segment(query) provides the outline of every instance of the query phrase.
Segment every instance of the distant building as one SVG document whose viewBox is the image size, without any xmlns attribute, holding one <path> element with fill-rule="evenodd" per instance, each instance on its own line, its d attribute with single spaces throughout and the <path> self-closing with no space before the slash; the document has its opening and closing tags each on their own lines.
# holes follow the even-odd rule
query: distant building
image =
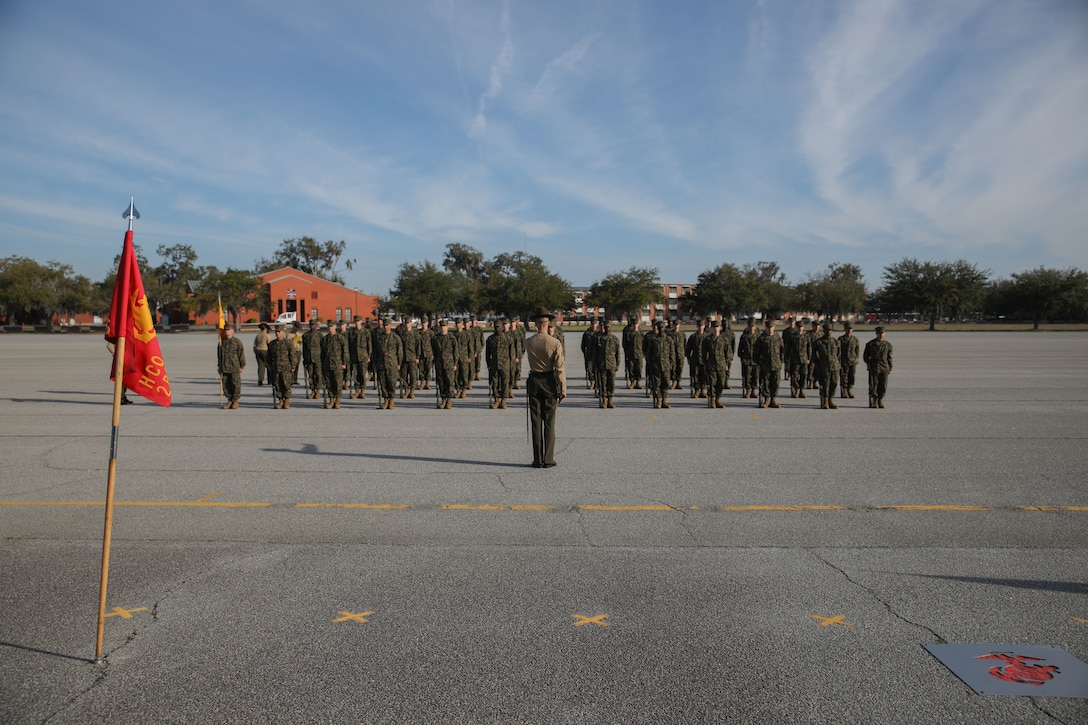
<svg viewBox="0 0 1088 725">
<path fill-rule="evenodd" d="M 266 319 L 274 320 L 284 312 L 295 312 L 298 322 L 306 322 L 312 319 L 323 321 L 334 320 L 350 320 L 355 316 L 376 318 L 378 313 L 378 297 L 361 292 L 356 288 L 349 288 L 292 268 L 288 267 L 268 272 L 261 275 L 271 307 Z"/>
</svg>

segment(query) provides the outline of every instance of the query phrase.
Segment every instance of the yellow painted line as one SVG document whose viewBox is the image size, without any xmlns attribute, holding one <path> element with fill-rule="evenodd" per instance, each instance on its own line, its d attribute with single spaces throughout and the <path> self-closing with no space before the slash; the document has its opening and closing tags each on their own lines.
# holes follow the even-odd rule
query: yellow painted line
<svg viewBox="0 0 1088 725">
<path fill-rule="evenodd" d="M 250 508 L 269 507 L 274 504 L 267 502 L 248 502 L 170 501 L 147 502 L 135 501 L 115 501 L 114 506 L 155 507 L 210 507 L 233 508 Z M 0 506 L 104 506 L 106 501 L 0 501 Z"/>
<path fill-rule="evenodd" d="M 738 512 L 751 511 L 814 511 L 837 510 L 847 510 L 849 507 L 825 505 L 750 505 L 746 506 L 722 506 L 717 508 L 717 510 L 724 511 Z"/>
<path fill-rule="evenodd" d="M 678 510 L 674 507 L 665 505 L 642 505 L 620 506 L 596 505 L 583 505 L 575 507 L 581 511 L 606 511 L 613 512 L 620 511 L 624 512 L 639 511 L 673 511 Z"/>
<path fill-rule="evenodd" d="M 133 612 L 146 611 L 147 607 L 142 607 L 130 609 L 126 609 L 119 607 L 113 607 L 112 613 L 105 614 L 103 618 L 107 618 L 117 616 L 119 616 L 124 619 L 130 619 Z"/>
<path fill-rule="evenodd" d="M 581 627 L 591 623 L 603 627 L 608 627 L 609 623 L 604 621 L 608 615 L 606 614 L 601 614 L 590 617 L 577 614 L 572 614 L 572 616 L 575 620 L 572 626 Z"/>
<path fill-rule="evenodd" d="M 339 614 L 344 616 L 331 620 L 334 622 L 357 621 L 363 623 L 369 622 L 366 617 L 376 614 L 374 611 L 369 611 L 358 613 L 353 613 L 341 610 Z"/>
<path fill-rule="evenodd" d="M 878 506 L 872 507 L 878 510 L 924 511 L 991 511 L 995 508 L 991 506 L 969 506 L 947 505 L 889 505 L 885 506 Z"/>
<path fill-rule="evenodd" d="M 297 508 L 336 508 L 359 509 L 394 510 L 401 510 L 411 508 L 410 504 L 376 504 L 354 503 L 299 503 L 293 505 Z"/>
</svg>

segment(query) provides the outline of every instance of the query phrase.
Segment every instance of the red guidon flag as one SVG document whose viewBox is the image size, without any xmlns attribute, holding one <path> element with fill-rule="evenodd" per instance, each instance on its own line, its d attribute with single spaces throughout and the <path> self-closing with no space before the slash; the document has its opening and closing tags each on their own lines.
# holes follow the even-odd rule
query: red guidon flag
<svg viewBox="0 0 1088 725">
<path fill-rule="evenodd" d="M 171 392 L 151 312 L 148 307 L 146 296 L 133 245 L 133 233 L 130 228 L 126 234 L 111 304 L 111 308 L 105 337 L 107 341 L 116 345 L 119 338 L 125 338 L 122 384 L 127 389 L 165 407 L 170 407 Z M 109 379 L 114 380 L 115 358 Z"/>
</svg>

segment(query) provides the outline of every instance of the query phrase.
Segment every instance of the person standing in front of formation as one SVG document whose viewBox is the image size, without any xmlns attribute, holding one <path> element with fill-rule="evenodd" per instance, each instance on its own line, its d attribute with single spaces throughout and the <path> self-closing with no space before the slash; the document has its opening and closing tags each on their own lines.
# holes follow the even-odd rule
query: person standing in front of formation
<svg viewBox="0 0 1088 725">
<path fill-rule="evenodd" d="M 596 349 L 596 357 L 594 364 L 597 375 L 596 391 L 599 399 L 601 408 L 615 408 L 614 402 L 615 378 L 619 363 L 619 342 L 612 333 L 610 322 L 606 320 L 601 323 Z"/>
<path fill-rule="evenodd" d="M 728 338 L 722 334 L 720 321 L 714 320 L 711 324 L 711 330 L 709 334 L 703 336 L 702 351 L 703 364 L 706 380 L 706 396 L 709 408 L 724 408 L 725 406 L 720 400 L 728 375 L 728 364 L 731 352 Z"/>
<path fill-rule="evenodd" d="M 336 322 L 330 321 L 328 325 L 328 333 L 321 340 L 321 357 L 323 365 L 322 373 L 328 398 L 323 405 L 327 409 L 339 409 L 341 405 L 341 397 L 345 371 L 350 360 L 346 336 L 340 333 Z"/>
<path fill-rule="evenodd" d="M 271 383 L 271 379 L 267 373 L 267 357 L 268 345 L 271 340 L 269 332 L 269 326 L 262 322 L 259 326 L 259 331 L 254 339 L 253 348 L 254 356 L 257 363 L 257 382 L 258 386 L 262 386 L 267 379 Z"/>
<path fill-rule="evenodd" d="M 366 399 L 367 370 L 371 357 L 372 345 L 372 337 L 370 331 L 363 323 L 363 319 L 359 316 L 355 316 L 353 321 L 354 327 L 349 331 L 348 340 L 350 364 L 350 375 L 354 389 L 352 395 L 352 399 Z"/>
<path fill-rule="evenodd" d="M 222 407 L 224 409 L 237 409 L 241 393 L 242 373 L 246 364 L 243 345 L 240 340 L 235 338 L 233 327 L 224 327 L 223 337 L 217 349 L 218 353 L 218 371 L 221 377 L 223 390 L 226 401 Z"/>
<path fill-rule="evenodd" d="M 811 348 L 808 335 L 804 330 L 804 320 L 797 320 L 789 337 L 787 364 L 791 388 L 791 398 L 806 398 L 805 387 L 809 362 L 811 355 Z"/>
<path fill-rule="evenodd" d="M 855 398 L 852 389 L 855 383 L 856 367 L 859 359 L 860 347 L 859 340 L 852 332 L 852 324 L 844 321 L 844 334 L 838 338 L 840 345 L 840 397 L 845 398 Z"/>
<path fill-rule="evenodd" d="M 742 398 L 756 397 L 758 386 L 758 366 L 754 359 L 754 346 L 759 337 L 756 328 L 755 318 L 748 317 L 745 331 L 741 334 L 736 353 L 741 362 Z"/>
<path fill-rule="evenodd" d="M 864 348 L 863 359 L 867 367 L 869 379 L 869 408 L 885 408 L 884 399 L 888 383 L 888 379 L 892 370 L 892 344 L 885 340 L 885 328 L 879 325 L 875 330 L 876 337 L 868 342 Z"/>
<path fill-rule="evenodd" d="M 379 392 L 380 404 L 379 409 L 390 410 L 395 409 L 395 402 L 396 388 L 405 353 L 402 339 L 400 335 L 394 333 L 395 322 L 384 318 L 381 322 L 382 333 L 377 337 L 373 354 L 373 358 L 377 385 Z"/>
<path fill-rule="evenodd" d="M 526 352 L 530 371 L 526 389 L 532 431 L 533 449 L 533 468 L 550 468 L 556 465 L 554 458 L 556 413 L 560 403 L 566 396 L 566 382 L 563 350 L 559 340 L 548 333 L 548 327 L 555 316 L 544 308 L 539 308 L 534 316 L 537 332 L 526 341 Z"/>
<path fill-rule="evenodd" d="M 649 386 L 648 392 L 653 393 L 653 408 L 669 408 L 667 397 L 672 384 L 670 376 L 675 369 L 676 351 L 676 346 L 672 338 L 665 333 L 666 322 L 658 319 L 654 324 L 654 332 L 646 336 L 646 351 L 647 379 Z"/>
<path fill-rule="evenodd" d="M 418 383 L 419 365 L 421 354 L 421 346 L 422 340 L 418 331 L 414 329 L 413 320 L 405 318 L 397 331 L 401 338 L 403 349 L 403 361 L 400 372 L 401 388 L 400 398 L 414 399 Z"/>
<path fill-rule="evenodd" d="M 841 354 L 839 341 L 831 335 L 831 323 L 825 322 L 822 326 L 822 334 L 813 345 L 813 373 L 820 392 L 821 402 L 820 409 L 838 409 L 833 399 L 839 375 Z"/>
<path fill-rule="evenodd" d="M 279 409 L 290 409 L 291 386 L 293 375 L 292 361 L 293 357 L 292 342 L 285 338 L 284 328 L 280 325 L 275 325 L 275 338 L 269 342 L 267 349 L 267 357 L 269 381 L 273 388 L 274 408 Z"/>
<path fill-rule="evenodd" d="M 435 369 L 436 394 L 439 399 L 437 407 L 441 409 L 452 409 L 452 399 L 455 393 L 458 354 L 456 338 L 448 332 L 448 320 L 442 319 L 437 322 L 438 330 L 432 339 L 432 351 Z"/>
<path fill-rule="evenodd" d="M 485 360 L 488 372 L 489 394 L 489 409 L 507 409 L 506 400 L 509 394 L 510 385 L 509 381 L 512 364 L 512 355 L 513 337 L 505 330 L 506 325 L 505 321 L 497 317 L 494 321 L 494 331 L 485 341 L 484 347 L 485 353 Z"/>
<path fill-rule="evenodd" d="M 754 357 L 759 367 L 760 373 L 760 408 L 778 408 L 777 395 L 783 362 L 783 339 L 776 334 L 773 320 L 766 320 L 764 333 L 759 337 L 755 346 Z"/>
</svg>

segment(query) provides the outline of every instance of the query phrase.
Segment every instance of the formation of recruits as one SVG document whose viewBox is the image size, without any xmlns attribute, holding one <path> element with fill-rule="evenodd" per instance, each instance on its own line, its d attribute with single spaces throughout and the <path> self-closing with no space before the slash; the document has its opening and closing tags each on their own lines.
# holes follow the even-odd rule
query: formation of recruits
<svg viewBox="0 0 1088 725">
<path fill-rule="evenodd" d="M 767 321 L 759 332 L 754 318 L 748 318 L 745 330 L 737 338 L 728 321 L 699 321 L 695 332 L 685 336 L 677 321 L 656 320 L 645 334 L 636 320 L 627 324 L 617 341 L 608 321 L 594 321 L 582 335 L 581 346 L 586 372 L 586 387 L 595 391 L 600 408 L 614 408 L 615 385 L 622 349 L 627 389 L 643 390 L 655 408 L 669 408 L 669 391 L 682 389 L 681 378 L 687 361 L 691 398 L 706 399 L 708 408 L 723 408 L 722 391 L 731 389 L 730 374 L 734 359 L 740 359 L 741 398 L 757 398 L 759 408 L 778 408 L 779 381 L 789 380 L 791 398 L 806 398 L 808 390 L 819 391 L 821 409 L 835 409 L 836 388 L 842 398 L 854 398 L 855 373 L 860 356 L 869 373 L 869 408 L 882 408 L 892 365 L 892 348 L 880 326 L 862 351 L 849 322 L 843 324 L 844 334 L 833 338 L 831 324 L 805 320 L 787 321 L 782 335 L 776 334 L 774 321 Z M 356 317 L 352 324 L 329 322 L 327 333 L 313 320 L 305 333 L 296 322 L 290 333 L 278 325 L 273 339 L 263 341 L 258 335 L 259 385 L 267 372 L 277 410 L 290 408 L 291 390 L 302 370 L 308 399 L 322 398 L 325 408 L 339 410 L 344 393 L 351 399 L 367 399 L 367 382 L 373 382 L 382 410 L 393 410 L 396 397 L 412 399 L 418 390 L 429 390 L 434 379 L 436 407 L 451 410 L 453 400 L 463 398 L 480 376 L 482 362 L 487 365 L 490 409 L 505 409 L 521 379 L 526 332 L 519 318 L 497 320 L 489 337 L 474 317 L 449 324 L 448 320 L 397 323 Z M 245 359 L 243 347 L 229 329 L 219 348 L 219 369 L 226 398 L 225 408 L 237 408 Z M 549 332 L 565 344 L 562 329 L 552 324 Z M 641 385 L 645 366 L 646 386 Z"/>
</svg>

